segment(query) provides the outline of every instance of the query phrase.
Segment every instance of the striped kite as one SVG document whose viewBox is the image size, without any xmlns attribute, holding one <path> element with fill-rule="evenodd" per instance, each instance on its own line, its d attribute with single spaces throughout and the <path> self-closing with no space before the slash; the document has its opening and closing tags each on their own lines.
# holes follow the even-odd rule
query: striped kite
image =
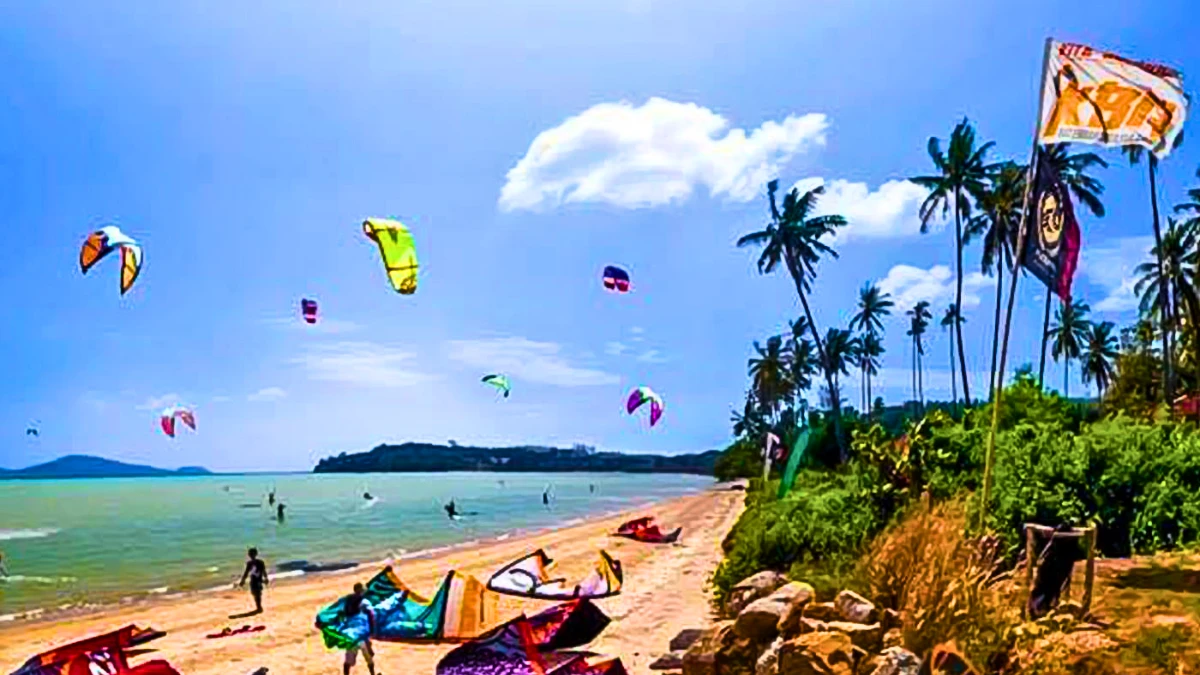
<svg viewBox="0 0 1200 675">
<path fill-rule="evenodd" d="M 626 407 L 629 414 L 633 414 L 636 410 L 644 404 L 650 403 L 650 426 L 652 427 L 659 421 L 664 409 L 664 403 L 660 396 L 647 387 L 642 386 L 637 388 L 631 392 L 628 398 Z"/>
<path fill-rule="evenodd" d="M 142 249 L 136 241 L 126 235 L 116 226 L 106 226 L 91 234 L 85 241 L 80 252 L 80 264 L 82 273 L 86 274 L 93 266 L 113 251 L 119 249 L 121 254 L 120 291 L 122 296 L 129 290 L 138 276 L 142 263 Z"/>
<path fill-rule="evenodd" d="M 177 417 L 180 420 L 194 431 L 196 430 L 196 424 L 194 414 L 190 409 L 180 406 L 173 406 L 165 409 L 162 413 L 160 421 L 162 429 L 170 437 L 175 438 L 175 421 Z"/>
</svg>

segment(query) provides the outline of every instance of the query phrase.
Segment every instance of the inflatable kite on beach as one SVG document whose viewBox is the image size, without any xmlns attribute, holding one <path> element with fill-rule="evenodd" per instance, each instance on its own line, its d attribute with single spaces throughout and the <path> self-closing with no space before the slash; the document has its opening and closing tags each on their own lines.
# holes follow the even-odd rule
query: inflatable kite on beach
<svg viewBox="0 0 1200 675">
<path fill-rule="evenodd" d="M 97 673 L 124 675 L 180 675 L 166 660 L 157 659 L 135 666 L 129 666 L 126 650 L 164 636 L 164 632 L 129 625 L 116 631 L 76 642 L 49 650 L 31 658 L 19 669 L 10 675 L 89 675 Z"/>
<path fill-rule="evenodd" d="M 486 635 L 453 649 L 437 664 L 436 675 L 628 675 L 619 659 L 579 652 L 559 651 L 581 647 L 595 639 L 609 625 L 610 619 L 590 601 L 583 599 L 554 606 L 531 617 L 522 615 L 490 631 Z"/>
<path fill-rule="evenodd" d="M 502 392 L 504 397 L 507 398 L 510 392 L 511 386 L 509 379 L 505 376 L 500 374 L 490 374 L 483 377 L 481 381 L 484 383 L 495 387 Z"/>
<path fill-rule="evenodd" d="M 652 427 L 659 421 L 664 409 L 664 404 L 662 399 L 648 387 L 637 387 L 632 391 L 627 399 L 627 413 L 632 414 L 644 404 L 649 403 L 650 413 L 650 426 Z"/>
<path fill-rule="evenodd" d="M 483 584 L 474 578 L 455 571 L 448 573 L 430 600 L 417 595 L 402 582 L 389 565 L 366 584 L 365 598 L 374 609 L 375 625 L 371 626 L 365 613 L 346 618 L 343 598 L 317 613 L 316 625 L 321 631 L 325 646 L 331 648 L 350 649 L 369 637 L 380 641 L 403 642 L 462 642 L 480 636 L 495 619 L 496 596 L 485 592 Z"/>
<path fill-rule="evenodd" d="M 604 551 L 600 551 L 596 566 L 585 579 L 573 586 L 568 586 L 565 579 L 550 577 L 553 561 L 540 549 L 503 567 L 492 576 L 487 583 L 488 590 L 508 595 L 549 600 L 596 599 L 610 597 L 620 593 L 623 581 L 621 565 Z"/>
<path fill-rule="evenodd" d="M 603 284 L 605 289 L 622 293 L 627 293 L 630 289 L 630 279 L 628 274 L 625 270 L 615 266 L 606 266 L 603 271 Z"/>
<path fill-rule="evenodd" d="M 317 321 L 318 303 L 314 300 L 305 298 L 301 300 L 301 305 L 302 315 L 306 323 L 311 324 L 315 324 Z"/>
<path fill-rule="evenodd" d="M 378 218 L 368 218 L 363 223 L 364 234 L 377 244 L 390 282 L 394 290 L 405 295 L 410 295 L 416 292 L 418 263 L 414 240 L 408 229 L 400 221 Z"/>
<path fill-rule="evenodd" d="M 123 296 L 131 287 L 138 276 L 142 263 L 142 250 L 136 241 L 123 233 L 115 226 L 106 226 L 91 234 L 85 241 L 80 252 L 80 264 L 82 273 L 85 274 L 97 263 L 115 250 L 119 250 L 121 263 L 120 274 L 120 291 Z"/>
<path fill-rule="evenodd" d="M 664 534 L 654 522 L 654 517 L 650 516 L 631 520 L 621 525 L 613 535 L 628 538 L 647 543 L 673 543 L 677 541 L 682 531 L 681 527 Z"/>
<path fill-rule="evenodd" d="M 194 414 L 190 409 L 180 406 L 174 406 L 166 409 L 162 412 L 160 421 L 163 431 L 170 437 L 175 438 L 175 430 L 176 418 L 180 420 L 194 431 L 196 430 L 196 424 Z"/>
</svg>

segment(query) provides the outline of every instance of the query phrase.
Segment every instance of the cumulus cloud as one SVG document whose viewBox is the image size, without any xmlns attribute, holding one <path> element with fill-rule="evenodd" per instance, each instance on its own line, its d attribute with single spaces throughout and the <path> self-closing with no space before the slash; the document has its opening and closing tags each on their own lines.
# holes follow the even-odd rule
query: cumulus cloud
<svg viewBox="0 0 1200 675">
<path fill-rule="evenodd" d="M 944 265 L 936 265 L 928 269 L 924 269 L 902 264 L 893 266 L 885 278 L 878 282 L 880 290 L 891 294 L 898 311 L 906 311 L 922 300 L 929 301 L 934 308 L 943 307 L 954 301 L 955 293 L 955 276 L 949 267 Z M 978 306 L 981 301 L 978 291 L 990 287 L 994 284 L 994 280 L 978 272 L 972 272 L 965 276 L 963 282 L 963 309 Z"/>
<path fill-rule="evenodd" d="M 649 349 L 638 356 L 637 360 L 641 362 L 652 363 L 661 363 L 666 361 L 666 359 L 658 349 Z"/>
<path fill-rule="evenodd" d="M 598 104 L 537 135 L 525 154 L 508 173 L 498 202 L 501 210 L 540 210 L 568 203 L 597 202 L 625 208 L 652 207 L 688 198 L 696 188 L 706 188 L 711 196 L 747 202 L 760 195 L 766 182 L 796 155 L 824 143 L 828 123 L 825 114 L 790 115 L 780 122 L 768 121 L 752 131 L 732 127 L 724 116 L 694 103 L 681 103 L 654 97 L 638 107 L 628 102 Z"/>
<path fill-rule="evenodd" d="M 374 387 L 400 387 L 411 386 L 431 380 L 433 376 L 410 369 L 405 366 L 417 355 L 411 352 L 391 346 L 366 341 L 343 341 L 338 343 L 315 345 L 303 355 L 291 361 L 296 364 L 303 366 L 311 379 Z"/>
<path fill-rule="evenodd" d="M 819 198 L 812 215 L 842 214 L 847 220 L 847 225 L 838 229 L 836 238 L 842 242 L 854 239 L 879 239 L 912 236 L 920 234 L 919 206 L 928 193 L 925 189 L 905 180 L 892 180 L 884 182 L 873 192 L 865 182 L 852 182 L 840 179 L 828 181 L 820 177 L 809 177 L 796 182 L 794 186 L 801 194 L 823 185 L 826 191 Z M 930 224 L 933 230 L 940 229 L 945 224 L 939 221 Z"/>
<path fill-rule="evenodd" d="M 605 344 L 605 353 L 611 356 L 619 356 L 627 352 L 629 349 L 628 345 L 618 341 L 611 341 Z"/>
<path fill-rule="evenodd" d="M 266 402 L 278 400 L 287 396 L 286 391 L 278 387 L 266 387 L 255 392 L 247 396 L 247 400 L 251 402 Z"/>
<path fill-rule="evenodd" d="M 1081 249 L 1079 275 L 1085 277 L 1092 283 L 1104 289 L 1106 296 L 1092 307 L 1095 311 L 1116 313 L 1137 310 L 1138 300 L 1134 293 L 1136 279 L 1134 272 L 1137 265 L 1150 259 L 1154 241 L 1153 236 L 1143 236 L 1115 238 L 1098 245 L 1085 246 Z"/>
<path fill-rule="evenodd" d="M 139 410 L 159 410 L 171 406 L 179 404 L 181 397 L 175 393 L 170 393 L 155 397 L 149 397 L 140 404 L 135 407 Z"/>
<path fill-rule="evenodd" d="M 561 347 L 557 343 L 533 341 L 523 337 L 499 337 L 473 340 L 457 340 L 449 342 L 450 358 L 461 363 L 481 369 L 501 371 L 515 378 L 545 384 L 567 387 L 589 386 L 615 384 L 620 381 L 617 376 L 599 370 L 573 365 L 561 352 Z"/>
</svg>

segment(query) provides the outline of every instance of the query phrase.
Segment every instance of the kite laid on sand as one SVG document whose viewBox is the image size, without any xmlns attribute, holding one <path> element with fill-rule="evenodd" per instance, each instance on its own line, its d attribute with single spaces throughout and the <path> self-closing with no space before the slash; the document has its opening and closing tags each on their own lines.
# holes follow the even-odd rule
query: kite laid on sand
<svg viewBox="0 0 1200 675">
<path fill-rule="evenodd" d="M 654 521 L 654 517 L 650 516 L 632 520 L 620 525 L 614 535 L 648 543 L 673 543 L 678 540 L 682 530 L 681 526 L 668 533 L 663 533 Z"/>
<path fill-rule="evenodd" d="M 119 250 L 121 263 L 120 274 L 120 291 L 122 296 L 130 289 L 140 272 L 143 256 L 141 247 L 136 241 L 126 235 L 116 226 L 106 226 L 91 234 L 85 241 L 80 252 L 80 264 L 82 273 L 85 274 L 97 263 L 115 250 Z"/>
<path fill-rule="evenodd" d="M 487 583 L 488 590 L 508 595 L 549 600 L 596 599 L 610 597 L 620 593 L 623 581 L 621 565 L 604 551 L 600 551 L 597 564 L 585 579 L 572 586 L 568 586 L 565 579 L 550 577 L 554 562 L 540 549 L 503 567 L 492 576 Z"/>
<path fill-rule="evenodd" d="M 196 430 L 196 424 L 194 413 L 189 409 L 182 406 L 174 406 L 165 409 L 161 414 L 160 423 L 163 430 L 169 437 L 175 438 L 176 419 L 180 420 L 194 431 Z"/>
<path fill-rule="evenodd" d="M 480 636 L 495 620 L 497 596 L 485 592 L 484 585 L 475 578 L 453 571 L 448 573 L 430 600 L 415 593 L 402 582 L 389 565 L 366 583 L 365 598 L 375 610 L 375 626 L 371 626 L 364 612 L 348 618 L 343 613 L 343 598 L 321 610 L 316 617 L 316 625 L 321 631 L 326 648 L 351 649 L 369 637 L 380 641 L 403 642 L 461 642 Z"/>
<path fill-rule="evenodd" d="M 414 240 L 408 229 L 400 221 L 378 218 L 368 218 L 363 223 L 364 234 L 377 244 L 390 282 L 394 290 L 401 294 L 410 295 L 417 291 L 417 282 L 418 262 Z"/>
<path fill-rule="evenodd" d="M 484 383 L 495 387 L 502 392 L 504 397 L 507 398 L 510 392 L 511 386 L 509 379 L 505 376 L 500 374 L 490 374 L 483 377 L 481 381 Z"/>
<path fill-rule="evenodd" d="M 76 642 L 49 650 L 31 658 L 19 669 L 10 675 L 90 675 L 96 673 L 126 675 L 181 675 L 166 660 L 157 659 L 135 666 L 129 666 L 126 650 L 164 636 L 164 632 L 129 625 L 116 631 Z"/>
<path fill-rule="evenodd" d="M 664 408 L 664 403 L 660 396 L 658 395 L 648 387 L 641 386 L 633 390 L 628 397 L 626 407 L 627 413 L 632 414 L 643 405 L 649 403 L 650 415 L 650 426 L 653 427 L 659 420 L 662 415 Z"/>
</svg>

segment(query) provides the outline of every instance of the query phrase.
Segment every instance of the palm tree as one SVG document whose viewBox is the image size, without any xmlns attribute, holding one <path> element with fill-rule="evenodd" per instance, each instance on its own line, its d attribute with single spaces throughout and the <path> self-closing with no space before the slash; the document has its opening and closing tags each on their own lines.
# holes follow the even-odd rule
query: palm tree
<svg viewBox="0 0 1200 675">
<path fill-rule="evenodd" d="M 825 370 L 833 374 L 833 383 L 830 388 L 831 400 L 836 401 L 840 398 L 840 375 L 848 375 L 848 367 L 857 362 L 857 356 L 859 348 L 858 340 L 852 336 L 849 330 L 833 328 L 828 328 L 825 340 L 826 353 L 828 359 Z"/>
<path fill-rule="evenodd" d="M 771 336 L 768 340 L 765 348 L 754 342 L 754 348 L 758 357 L 749 359 L 748 368 L 753 384 L 755 397 L 770 411 L 773 419 L 777 416 L 779 405 L 790 390 L 791 382 L 782 340 L 779 336 Z"/>
<path fill-rule="evenodd" d="M 804 392 L 810 389 L 812 385 L 812 376 L 817 372 L 819 365 L 812 342 L 804 337 L 790 341 L 787 350 L 787 359 L 793 392 L 793 403 L 798 402 Z"/>
<path fill-rule="evenodd" d="M 767 185 L 772 220 L 762 230 L 745 235 L 737 240 L 737 247 L 752 245 L 764 247 L 757 263 L 760 274 L 772 273 L 782 261 L 793 280 L 795 288 L 804 309 L 808 325 L 812 332 L 829 391 L 834 392 L 834 377 L 828 368 L 830 363 L 807 301 L 807 295 L 811 290 L 810 280 L 815 278 L 815 266 L 824 254 L 836 258 L 837 252 L 820 240 L 825 236 L 834 234 L 835 228 L 846 224 L 845 218 L 838 215 L 809 217 L 824 189 L 820 185 L 801 196 L 795 187 L 784 197 L 782 213 L 777 207 L 775 196 L 779 180 L 772 180 Z M 841 429 L 840 396 L 832 395 L 831 403 L 835 432 L 841 460 L 846 460 L 845 440 Z"/>
<path fill-rule="evenodd" d="M 952 405 L 957 402 L 955 369 L 954 368 L 954 352 L 955 328 L 956 324 L 965 321 L 958 311 L 956 304 L 951 303 L 948 307 L 939 324 L 945 329 L 948 329 L 950 336 L 950 357 L 949 364 L 952 377 Z"/>
<path fill-rule="evenodd" d="M 930 303 L 926 301 L 920 301 L 906 313 L 910 318 L 910 328 L 907 334 L 912 337 L 914 350 L 914 395 L 919 404 L 922 411 L 924 410 L 923 385 L 923 337 L 932 316 L 928 310 Z"/>
<path fill-rule="evenodd" d="M 1188 201 L 1175 205 L 1173 210 L 1177 213 L 1189 213 L 1193 215 L 1184 222 L 1190 225 L 1194 223 L 1200 224 L 1200 186 L 1187 190 Z M 1196 177 L 1200 180 L 1200 168 L 1196 173 Z"/>
<path fill-rule="evenodd" d="M 1014 162 L 1007 162 L 989 177 L 987 189 L 977 202 L 982 212 L 968 222 L 964 240 L 967 245 L 973 236 L 982 235 L 984 248 L 981 263 L 983 273 L 991 275 L 994 267 L 997 278 L 996 285 L 993 332 L 993 344 L 989 382 L 989 401 L 1000 382 L 996 376 L 1003 280 L 1005 269 L 1013 270 L 1015 242 L 1020 225 L 1027 168 Z"/>
<path fill-rule="evenodd" d="M 879 348 L 879 353 L 873 356 L 882 356 L 882 346 L 878 339 L 883 333 L 883 318 L 891 315 L 891 311 L 894 306 L 890 294 L 882 292 L 876 284 L 868 283 L 861 288 L 858 303 L 859 310 L 852 318 L 849 324 L 850 331 L 858 329 L 863 332 L 862 340 L 869 336 L 876 338 L 875 343 Z M 865 385 L 864 390 L 864 410 L 870 411 L 869 404 L 871 400 L 871 376 L 877 372 L 878 366 L 868 368 L 865 358 L 861 365 Z"/>
<path fill-rule="evenodd" d="M 928 223 L 939 210 L 945 218 L 952 206 L 954 211 L 956 255 L 956 284 L 955 305 L 962 306 L 964 236 L 962 220 L 971 216 L 972 201 L 981 198 L 987 188 L 987 178 L 994 168 L 984 163 L 985 157 L 995 143 L 989 142 L 975 148 L 976 133 L 965 117 L 951 133 L 946 154 L 942 152 L 939 139 L 931 137 L 928 143 L 928 152 L 938 173 L 933 175 L 910 178 L 912 182 L 931 191 L 920 207 L 921 231 L 928 231 Z M 969 406 L 970 397 L 965 354 L 962 341 L 961 326 L 956 326 L 956 333 L 961 374 L 964 386 L 964 398 Z"/>
<path fill-rule="evenodd" d="M 1195 218 L 1182 224 L 1168 217 L 1166 230 L 1162 235 L 1160 242 L 1152 251 L 1152 260 L 1140 264 L 1134 271 L 1139 276 L 1133 291 L 1140 296 L 1140 309 L 1145 315 L 1158 318 L 1164 334 L 1165 351 L 1171 355 L 1170 360 L 1177 358 L 1176 333 L 1184 325 L 1180 307 L 1187 309 L 1187 322 L 1194 327 L 1200 315 L 1200 299 L 1197 294 L 1195 270 L 1198 260 L 1197 244 L 1199 239 L 1196 225 L 1200 224 Z"/>
<path fill-rule="evenodd" d="M 870 388 L 871 378 L 877 375 L 881 364 L 880 359 L 885 351 L 880 337 L 873 332 L 868 332 L 860 337 L 860 359 L 861 367 L 865 374 L 866 382 L 866 410 L 869 418 L 873 416 L 873 410 L 871 406 L 872 397 Z"/>
<path fill-rule="evenodd" d="M 1086 341 L 1081 364 L 1083 382 L 1086 384 L 1095 380 L 1101 400 L 1115 376 L 1115 370 L 1114 363 L 1118 355 L 1118 346 L 1117 339 L 1113 334 L 1114 324 L 1108 320 L 1097 324 L 1092 324 Z"/>
<path fill-rule="evenodd" d="M 1179 213 L 1186 213 L 1191 215 L 1182 224 L 1192 233 L 1200 233 L 1200 187 L 1188 189 L 1186 194 L 1189 200 L 1174 206 L 1174 212 Z M 1191 328 L 1190 336 L 1193 349 L 1192 361 L 1195 368 L 1200 369 L 1200 316 L 1196 315 L 1200 307 L 1189 306 L 1189 313 Z M 1197 272 L 1200 268 L 1200 252 L 1193 246 L 1186 261 L 1190 272 L 1191 281 L 1190 286 L 1194 289 L 1200 286 L 1197 280 Z M 1200 372 L 1196 372 L 1196 386 L 1200 389 Z M 1200 179 L 1200 168 L 1195 174 Z M 1198 410 L 1198 418 L 1200 418 L 1200 410 Z"/>
<path fill-rule="evenodd" d="M 1056 311 L 1055 324 L 1050 330 L 1052 341 L 1052 356 L 1057 362 L 1061 355 L 1064 359 L 1064 398 L 1069 398 L 1069 365 L 1071 360 L 1079 359 L 1091 328 L 1091 323 L 1088 318 L 1091 306 L 1078 300 L 1074 300 L 1069 303 L 1065 303 Z"/>
<path fill-rule="evenodd" d="M 733 429 L 735 437 L 744 437 L 754 438 L 761 437 L 768 428 L 768 424 L 763 418 L 758 402 L 752 388 L 747 394 L 743 410 L 741 414 L 734 412 L 730 420 L 734 423 Z"/>
</svg>

